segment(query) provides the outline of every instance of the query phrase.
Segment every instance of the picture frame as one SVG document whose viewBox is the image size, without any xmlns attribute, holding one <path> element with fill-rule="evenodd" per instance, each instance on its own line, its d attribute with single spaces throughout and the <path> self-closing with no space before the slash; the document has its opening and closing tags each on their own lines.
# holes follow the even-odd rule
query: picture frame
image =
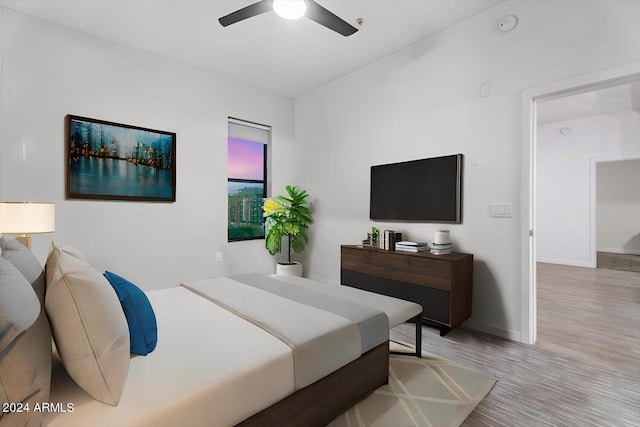
<svg viewBox="0 0 640 427">
<path fill-rule="evenodd" d="M 161 202 L 176 202 L 176 133 L 72 115 L 67 115 L 65 128 L 66 199 L 86 199 Z"/>
</svg>

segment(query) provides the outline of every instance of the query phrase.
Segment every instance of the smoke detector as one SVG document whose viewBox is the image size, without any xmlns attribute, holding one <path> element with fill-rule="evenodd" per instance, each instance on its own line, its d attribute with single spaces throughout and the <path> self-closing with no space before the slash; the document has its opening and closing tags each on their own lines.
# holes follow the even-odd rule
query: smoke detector
<svg viewBox="0 0 640 427">
<path fill-rule="evenodd" d="M 498 27 L 501 32 L 506 32 L 510 31 L 514 28 L 515 28 L 518 22 L 518 18 L 514 15 L 509 15 L 500 19 L 498 23 Z"/>
</svg>

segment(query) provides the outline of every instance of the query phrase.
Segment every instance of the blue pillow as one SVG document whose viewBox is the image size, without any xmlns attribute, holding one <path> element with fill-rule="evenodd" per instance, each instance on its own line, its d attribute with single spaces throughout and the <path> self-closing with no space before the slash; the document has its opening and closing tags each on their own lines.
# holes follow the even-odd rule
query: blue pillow
<svg viewBox="0 0 640 427">
<path fill-rule="evenodd" d="M 157 325 L 156 318 L 151 305 L 147 297 L 142 290 L 132 283 L 121 277 L 106 270 L 104 275 L 116 292 L 123 309 L 128 324 L 130 336 L 130 353 L 142 355 L 146 355 L 155 349 L 157 342 Z"/>
</svg>

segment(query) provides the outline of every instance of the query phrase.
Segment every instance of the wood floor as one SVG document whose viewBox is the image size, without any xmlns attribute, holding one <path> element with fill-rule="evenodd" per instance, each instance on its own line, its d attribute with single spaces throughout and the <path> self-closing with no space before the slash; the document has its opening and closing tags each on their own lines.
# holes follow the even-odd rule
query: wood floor
<svg viewBox="0 0 640 427">
<path fill-rule="evenodd" d="M 538 335 L 537 346 L 591 362 L 632 373 L 640 371 L 640 273 L 598 268 L 589 268 L 540 263 L 537 268 L 538 318 Z"/>
<path fill-rule="evenodd" d="M 437 330 L 424 326 L 422 332 L 423 350 L 478 370 L 497 379 L 497 384 L 462 425 L 465 426 L 580 426 L 640 426 L 640 359 L 638 333 L 640 329 L 640 276 L 636 273 L 597 269 L 587 272 L 545 264 L 538 267 L 538 333 L 543 341 L 534 346 L 514 342 L 461 327 L 454 329 L 444 337 L 440 337 Z M 404 324 L 391 331 L 391 339 L 413 342 L 416 330 L 412 324 Z M 551 294 L 557 305 L 545 304 L 545 294 Z M 549 323 L 549 317 L 558 316 L 566 323 Z M 578 336 L 588 330 L 590 335 L 585 339 Z M 614 295 L 622 288 L 622 296 Z"/>
<path fill-rule="evenodd" d="M 600 268 L 613 269 L 627 271 L 632 271 L 640 273 L 640 255 L 630 254 L 620 254 L 605 252 L 597 252 L 597 267 Z"/>
</svg>

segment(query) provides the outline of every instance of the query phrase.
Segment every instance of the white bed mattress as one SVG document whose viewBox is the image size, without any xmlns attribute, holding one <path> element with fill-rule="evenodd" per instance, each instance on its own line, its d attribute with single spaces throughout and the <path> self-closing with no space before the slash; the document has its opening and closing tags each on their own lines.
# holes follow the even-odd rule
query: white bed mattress
<svg viewBox="0 0 640 427">
<path fill-rule="evenodd" d="M 158 327 L 158 343 L 155 351 L 146 356 L 132 357 L 124 391 L 118 406 L 114 407 L 95 401 L 72 381 L 61 366 L 54 370 L 50 402 L 74 403 L 74 413 L 48 413 L 43 424 L 48 427 L 99 426 L 218 426 L 233 425 L 280 400 L 295 391 L 293 359 L 291 349 L 277 338 L 182 287 L 177 287 L 147 293 L 156 315 Z"/>
<path fill-rule="evenodd" d="M 218 277 L 197 281 L 189 282 L 182 285 L 211 301 L 211 305 L 220 305 L 246 319 L 286 343 L 292 350 L 294 361 L 294 372 L 296 391 L 319 380 L 361 356 L 361 338 L 359 330 L 355 323 L 345 317 L 245 284 L 227 277 Z M 257 280 L 270 280 L 263 275 L 256 275 Z"/>
</svg>

